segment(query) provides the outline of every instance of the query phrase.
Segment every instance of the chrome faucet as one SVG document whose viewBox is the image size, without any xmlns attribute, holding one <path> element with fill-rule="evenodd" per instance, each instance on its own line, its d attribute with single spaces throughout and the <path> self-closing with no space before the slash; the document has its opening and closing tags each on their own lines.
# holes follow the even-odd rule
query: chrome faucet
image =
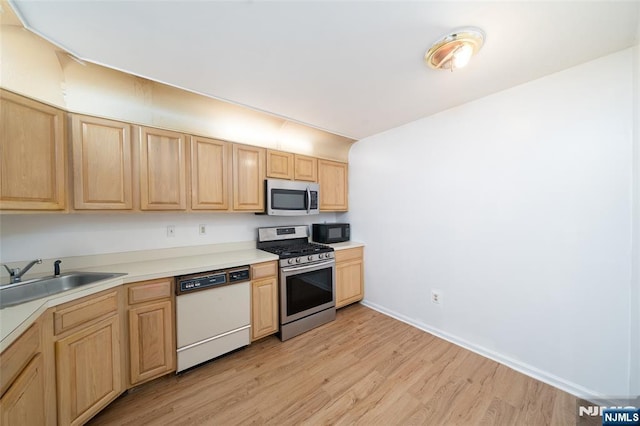
<svg viewBox="0 0 640 426">
<path fill-rule="evenodd" d="M 30 268 L 36 264 L 41 264 L 43 259 L 37 259 L 28 263 L 23 269 L 17 268 L 10 268 L 5 264 L 3 265 L 10 274 L 10 283 L 14 283 L 21 282 L 21 278 Z"/>
</svg>

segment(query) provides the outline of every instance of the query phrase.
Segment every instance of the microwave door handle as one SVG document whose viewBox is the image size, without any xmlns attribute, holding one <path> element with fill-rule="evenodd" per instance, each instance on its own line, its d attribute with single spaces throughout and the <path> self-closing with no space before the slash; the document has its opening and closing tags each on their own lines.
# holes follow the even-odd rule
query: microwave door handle
<svg viewBox="0 0 640 426">
<path fill-rule="evenodd" d="M 311 192 L 308 186 L 307 186 L 306 190 L 307 194 L 307 214 L 310 214 L 311 204 Z"/>
</svg>

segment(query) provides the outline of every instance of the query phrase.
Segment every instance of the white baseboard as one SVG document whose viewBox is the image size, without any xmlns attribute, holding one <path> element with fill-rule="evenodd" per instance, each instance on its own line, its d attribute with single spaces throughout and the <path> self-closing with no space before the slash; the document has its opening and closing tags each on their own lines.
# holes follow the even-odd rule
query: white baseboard
<svg viewBox="0 0 640 426">
<path fill-rule="evenodd" d="M 608 398 L 601 394 L 534 367 L 462 339 L 448 333 L 415 320 L 376 304 L 365 299 L 361 303 L 365 306 L 431 334 L 497 362 L 535 379 L 562 390 L 579 398 L 591 401 L 598 400 L 602 401 Z"/>
</svg>

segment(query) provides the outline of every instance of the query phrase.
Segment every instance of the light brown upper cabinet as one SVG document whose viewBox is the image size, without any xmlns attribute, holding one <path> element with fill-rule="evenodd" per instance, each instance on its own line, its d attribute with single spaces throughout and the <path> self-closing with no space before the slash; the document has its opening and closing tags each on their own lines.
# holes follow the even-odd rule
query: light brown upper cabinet
<svg viewBox="0 0 640 426">
<path fill-rule="evenodd" d="M 272 178 L 290 180 L 294 178 L 294 154 L 286 152 L 271 150 L 267 150 L 267 177 Z"/>
<path fill-rule="evenodd" d="M 266 177 L 265 170 L 265 149 L 246 145 L 233 144 L 233 210 L 261 212 L 264 211 L 264 181 Z"/>
<path fill-rule="evenodd" d="M 132 182 L 131 126 L 126 123 L 80 115 L 72 115 L 72 139 L 74 198 L 74 208 L 80 210 L 89 209 L 112 210 L 128 210 L 133 208 Z"/>
<path fill-rule="evenodd" d="M 231 161 L 232 155 L 232 145 L 228 142 L 200 137 L 190 136 L 191 186 L 191 208 L 195 210 L 228 210 L 230 206 L 230 189 L 232 177 L 232 165 Z"/>
<path fill-rule="evenodd" d="M 146 127 L 139 127 L 138 143 L 140 167 L 140 210 L 185 210 L 187 205 L 186 188 L 186 148 L 185 135 L 175 132 Z"/>
<path fill-rule="evenodd" d="M 327 211 L 348 211 L 348 165 L 344 163 L 326 160 L 318 160 L 318 181 L 320 185 L 320 210 Z"/>
<path fill-rule="evenodd" d="M 297 154 L 295 154 L 294 161 L 294 165 L 295 171 L 294 176 L 295 180 L 299 180 L 317 182 L 318 180 L 318 161 L 316 158 Z"/>
<path fill-rule="evenodd" d="M 52 107 L 23 97 L 0 89 L 0 120 L 2 124 L 0 132 L 0 210 L 64 210 L 66 205 L 65 152 L 64 112 Z"/>
</svg>

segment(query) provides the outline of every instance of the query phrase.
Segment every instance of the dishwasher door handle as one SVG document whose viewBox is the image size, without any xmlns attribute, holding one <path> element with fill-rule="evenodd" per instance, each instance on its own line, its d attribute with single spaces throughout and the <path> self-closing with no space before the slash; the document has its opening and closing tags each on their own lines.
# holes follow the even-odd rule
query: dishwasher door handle
<svg viewBox="0 0 640 426">
<path fill-rule="evenodd" d="M 190 349 L 217 339 L 219 339 L 238 332 L 243 330 L 250 329 L 252 325 L 247 325 L 215 336 L 213 336 L 208 338 L 188 345 L 178 348 L 177 347 L 177 352 L 181 352 Z"/>
</svg>

